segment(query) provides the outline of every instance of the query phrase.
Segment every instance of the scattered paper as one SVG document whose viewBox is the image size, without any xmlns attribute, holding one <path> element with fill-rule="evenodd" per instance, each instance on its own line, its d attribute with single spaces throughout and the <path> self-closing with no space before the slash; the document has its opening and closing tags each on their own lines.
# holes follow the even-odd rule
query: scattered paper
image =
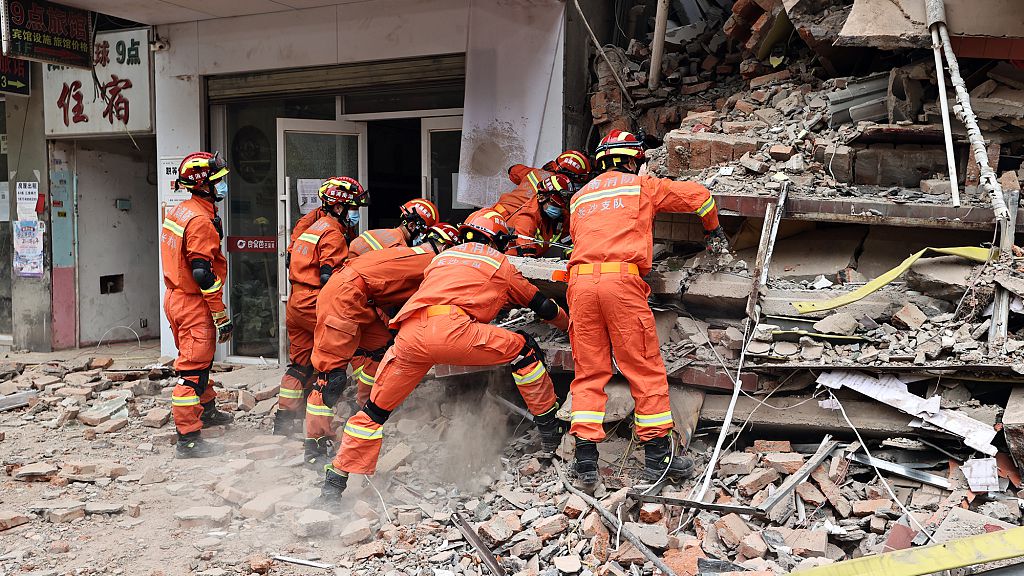
<svg viewBox="0 0 1024 576">
<path fill-rule="evenodd" d="M 964 462 L 960 469 L 967 479 L 970 490 L 975 493 L 988 492 L 996 492 L 1000 490 L 1000 485 L 998 477 L 998 467 L 996 458 L 986 458 L 970 459 Z"/>
<path fill-rule="evenodd" d="M 818 402 L 819 406 L 823 409 L 832 410 L 839 410 L 840 406 L 839 402 L 834 398 L 827 398 L 829 399 L 822 400 Z"/>
</svg>

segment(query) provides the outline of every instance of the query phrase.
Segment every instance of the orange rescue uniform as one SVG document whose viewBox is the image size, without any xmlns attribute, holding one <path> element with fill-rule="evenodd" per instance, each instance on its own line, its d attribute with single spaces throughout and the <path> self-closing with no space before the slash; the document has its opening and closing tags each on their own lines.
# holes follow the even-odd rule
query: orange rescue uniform
<svg viewBox="0 0 1024 576">
<path fill-rule="evenodd" d="M 358 351 L 363 351 L 371 364 L 356 367 L 355 378 L 359 385 L 357 402 L 361 407 L 369 398 L 378 364 L 392 337 L 386 319 L 379 313 L 378 306 L 399 306 L 410 298 L 422 282 L 424 271 L 435 255 L 429 244 L 421 247 L 398 247 L 378 250 L 349 261 L 344 268 L 332 277 L 321 291 L 317 306 L 317 319 L 312 356 L 313 367 L 319 375 L 320 387 L 325 386 L 329 377 L 344 377 L 344 372 Z M 314 388 L 309 397 L 322 403 L 322 394 Z M 317 430 L 324 436 L 330 435 L 331 429 L 322 427 Z M 370 354 L 379 350 L 381 355 Z"/>
<path fill-rule="evenodd" d="M 375 229 L 364 232 L 354 239 L 352 241 L 349 247 L 350 253 L 350 257 L 354 258 L 372 251 L 404 246 L 408 246 L 402 230 L 398 228 L 393 229 Z"/>
<path fill-rule="evenodd" d="M 544 217 L 537 197 L 535 194 L 522 208 L 508 219 L 508 226 L 518 235 L 531 237 L 533 239 L 517 238 L 510 244 L 506 254 L 523 256 L 540 257 L 545 255 L 551 247 L 552 242 L 558 243 L 569 230 L 569 211 L 564 211 L 561 219 L 557 221 Z"/>
<path fill-rule="evenodd" d="M 313 348 L 317 297 L 321 289 L 321 269 L 326 266 L 334 270 L 340 268 L 348 255 L 348 246 L 343 226 L 334 215 L 324 215 L 311 224 L 305 231 L 298 235 L 289 250 L 290 258 L 289 279 L 293 287 L 286 306 L 286 325 L 289 342 L 289 369 L 282 378 L 279 395 L 279 409 L 285 411 L 297 411 L 301 408 L 306 391 L 312 384 L 311 352 Z M 308 398 L 306 404 L 307 420 L 311 410 L 316 411 L 316 407 L 311 407 Z"/>
<path fill-rule="evenodd" d="M 553 174 L 538 168 L 532 168 L 518 163 L 510 170 L 509 175 L 512 182 L 518 184 L 515 189 L 499 197 L 498 201 L 492 208 L 507 220 L 520 211 L 529 200 L 536 197 L 537 189 L 541 182 Z"/>
<path fill-rule="evenodd" d="M 183 380 L 172 391 L 172 412 L 177 430 L 182 435 L 202 429 L 201 416 L 205 405 L 212 403 L 217 396 L 209 377 L 217 340 L 217 332 L 213 322 L 213 314 L 225 313 L 222 288 L 227 269 L 226 260 L 221 249 L 222 234 L 215 203 L 194 195 L 189 199 L 174 207 L 166 216 L 162 224 L 160 248 L 165 288 L 164 309 L 172 330 L 178 353 L 174 366 Z M 198 259 L 210 262 L 215 281 L 208 289 L 201 289 L 193 276 L 191 262 Z"/>
<path fill-rule="evenodd" d="M 523 350 L 526 342 L 522 335 L 489 324 L 509 300 L 525 307 L 537 292 L 537 288 L 527 281 L 502 253 L 483 244 L 468 243 L 447 250 L 436 256 L 426 270 L 421 287 L 403 307 L 391 324 L 400 329 L 394 343 L 384 357 L 368 405 L 351 417 L 345 425 L 341 446 L 333 462 L 335 469 L 362 474 L 374 474 L 383 436 L 381 411 L 389 413 L 399 406 L 436 363 L 482 366 L 513 362 Z M 532 414 L 540 415 L 556 408 L 556 398 L 551 380 L 542 362 L 534 361 L 514 371 L 513 377 Z"/>
<path fill-rule="evenodd" d="M 705 230 L 713 230 L 719 226 L 716 204 L 707 189 L 700 184 L 608 171 L 598 176 L 575 194 L 571 201 L 571 233 L 575 246 L 570 259 L 567 298 L 570 310 L 570 337 L 575 365 L 575 377 L 571 385 L 572 400 L 571 435 L 596 442 L 604 439 L 603 421 L 607 396 L 603 390 L 612 375 L 612 351 L 619 369 L 629 382 L 635 405 L 635 431 L 641 442 L 667 435 L 673 427 L 667 380 L 653 314 L 648 305 L 649 286 L 641 279 L 652 269 L 654 215 L 664 212 L 691 212 L 700 216 Z"/>
</svg>

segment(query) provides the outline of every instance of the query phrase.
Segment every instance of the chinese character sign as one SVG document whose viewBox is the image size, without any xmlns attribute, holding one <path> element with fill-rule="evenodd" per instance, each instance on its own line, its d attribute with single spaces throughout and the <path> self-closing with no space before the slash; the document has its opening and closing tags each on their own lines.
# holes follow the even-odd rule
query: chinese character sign
<svg viewBox="0 0 1024 576">
<path fill-rule="evenodd" d="M 86 69 L 91 68 L 93 51 L 92 40 L 92 12 L 43 0 L 3 0 L 2 20 L 3 38 L 3 52 L 6 56 Z"/>
<path fill-rule="evenodd" d="M 95 77 L 88 71 L 52 65 L 44 66 L 45 130 L 47 135 L 116 134 L 152 132 L 152 115 L 151 68 L 147 28 L 123 31 L 97 33 L 91 52 L 95 65 Z"/>
</svg>

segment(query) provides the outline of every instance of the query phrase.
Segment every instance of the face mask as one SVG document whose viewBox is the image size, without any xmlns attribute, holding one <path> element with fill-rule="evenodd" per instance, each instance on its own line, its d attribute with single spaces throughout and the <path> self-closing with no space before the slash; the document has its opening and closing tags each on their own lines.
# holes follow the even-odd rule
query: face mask
<svg viewBox="0 0 1024 576">
<path fill-rule="evenodd" d="M 227 181 L 222 179 L 218 181 L 214 184 L 214 195 L 215 199 L 219 201 L 224 199 L 228 192 L 228 185 Z"/>
<path fill-rule="evenodd" d="M 562 208 L 556 205 L 552 204 L 546 204 L 543 209 L 545 215 L 552 219 L 560 219 L 563 213 Z"/>
<path fill-rule="evenodd" d="M 347 213 L 346 220 L 349 226 L 354 227 L 358 226 L 360 219 L 360 213 L 358 209 L 353 210 L 348 210 Z"/>
<path fill-rule="evenodd" d="M 424 243 L 426 238 L 424 237 L 426 236 L 421 234 L 414 237 L 411 242 L 411 246 L 415 247 L 420 245 Z"/>
</svg>

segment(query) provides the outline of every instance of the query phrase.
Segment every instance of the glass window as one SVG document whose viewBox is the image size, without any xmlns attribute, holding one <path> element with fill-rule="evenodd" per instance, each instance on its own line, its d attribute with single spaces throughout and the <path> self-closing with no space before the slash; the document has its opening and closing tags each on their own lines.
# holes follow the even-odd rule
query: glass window
<svg viewBox="0 0 1024 576">
<path fill-rule="evenodd" d="M 229 164 L 228 226 L 227 235 L 277 239 L 277 182 L 276 119 L 280 117 L 333 120 L 336 114 L 335 97 L 313 97 L 230 103 L 225 105 L 227 143 L 224 152 Z M 276 358 L 278 354 L 277 252 L 234 252 L 229 255 L 230 302 L 235 328 L 231 344 L 231 354 L 242 356 Z"/>
</svg>

